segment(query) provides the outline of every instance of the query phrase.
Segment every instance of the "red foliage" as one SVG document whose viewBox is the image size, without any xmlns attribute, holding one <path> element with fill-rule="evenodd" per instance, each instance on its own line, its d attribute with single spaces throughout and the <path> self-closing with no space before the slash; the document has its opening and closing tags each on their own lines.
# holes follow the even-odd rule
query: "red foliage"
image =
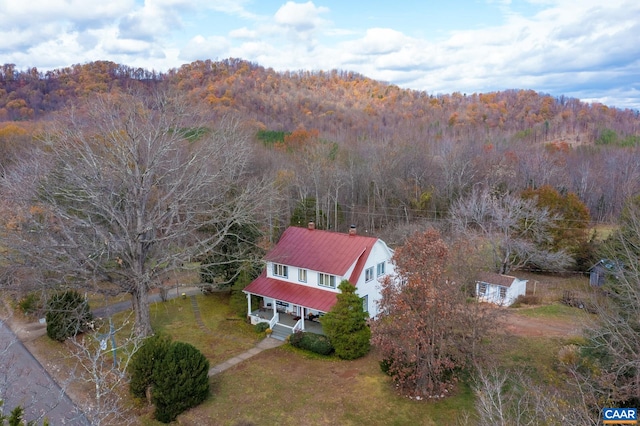
<svg viewBox="0 0 640 426">
<path fill-rule="evenodd" d="M 443 273 L 449 254 L 448 248 L 434 229 L 412 236 L 404 245 L 396 250 L 394 257 L 400 283 L 392 278 L 386 279 L 383 284 L 380 308 L 383 313 L 372 325 L 373 342 L 382 352 L 385 365 L 401 393 L 414 397 L 440 397 L 445 395 L 456 380 L 454 372 L 465 363 L 455 343 L 461 297 L 454 283 L 444 279 Z"/>
</svg>

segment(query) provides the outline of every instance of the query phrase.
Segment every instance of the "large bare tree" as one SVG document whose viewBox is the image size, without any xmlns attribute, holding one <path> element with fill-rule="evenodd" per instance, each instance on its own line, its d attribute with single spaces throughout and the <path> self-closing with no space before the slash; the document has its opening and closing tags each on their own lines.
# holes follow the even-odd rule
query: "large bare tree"
<svg viewBox="0 0 640 426">
<path fill-rule="evenodd" d="M 152 333 L 149 314 L 148 293 L 160 283 L 163 275 L 204 254 L 213 252 L 235 225 L 254 221 L 258 212 L 264 212 L 264 199 L 269 187 L 249 175 L 250 139 L 238 120 L 230 119 L 210 120 L 205 111 L 188 103 L 184 97 L 157 90 L 150 94 L 122 94 L 94 95 L 56 121 L 44 138 L 44 147 L 38 158 L 5 175 L 3 188 L 6 199 L 13 199 L 6 226 L 6 243 L 13 255 L 12 264 L 30 268 L 29 280 L 42 285 L 62 285 L 104 291 L 126 292 L 132 296 L 137 335 L 143 337 Z"/>
<path fill-rule="evenodd" d="M 511 194 L 493 194 L 487 190 L 474 189 L 469 196 L 454 203 L 451 209 L 450 221 L 455 232 L 466 234 L 483 236 L 490 247 L 496 272 L 504 274 L 524 266 L 533 266 L 547 270 L 562 270 L 570 264 L 571 259 L 564 250 L 550 250 L 548 245 L 552 238 L 551 229 L 560 218 L 546 209 L 537 207 L 534 200 L 526 200 Z"/>
</svg>

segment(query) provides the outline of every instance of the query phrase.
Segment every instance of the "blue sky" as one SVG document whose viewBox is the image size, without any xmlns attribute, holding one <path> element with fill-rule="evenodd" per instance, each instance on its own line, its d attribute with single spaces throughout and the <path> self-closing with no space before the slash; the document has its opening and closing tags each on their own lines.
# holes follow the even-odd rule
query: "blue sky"
<svg viewBox="0 0 640 426">
<path fill-rule="evenodd" d="M 510 89 L 526 89 L 624 108 L 640 109 L 640 3 L 636 0 L 453 0 L 449 1 L 433 0 L 323 0 L 301 1 L 248 0 L 0 0 L 0 63 L 14 63 L 19 70 L 34 66 L 42 71 L 98 60 L 108 60 L 135 67 L 165 71 L 196 60 L 242 58 L 276 70 L 342 70 L 355 71 L 371 78 L 434 94 L 460 92 L 468 94 Z"/>
</svg>

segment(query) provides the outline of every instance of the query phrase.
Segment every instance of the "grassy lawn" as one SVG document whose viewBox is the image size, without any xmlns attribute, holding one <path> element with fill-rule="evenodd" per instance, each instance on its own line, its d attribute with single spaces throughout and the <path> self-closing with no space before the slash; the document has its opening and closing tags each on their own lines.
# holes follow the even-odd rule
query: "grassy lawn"
<svg viewBox="0 0 640 426">
<path fill-rule="evenodd" d="M 165 333 L 171 336 L 174 341 L 181 341 L 190 343 L 199 349 L 209 360 L 212 366 L 222 362 L 251 348 L 259 341 L 260 337 L 251 326 L 229 312 L 228 301 L 229 295 L 225 293 L 215 293 L 206 296 L 202 295 L 196 296 L 197 303 L 205 328 L 201 328 L 196 322 L 191 299 L 172 299 L 163 303 L 157 303 L 151 306 L 151 320 L 153 329 L 157 332 Z"/>
<path fill-rule="evenodd" d="M 590 316 L 584 310 L 558 303 L 554 303 L 552 304 L 544 305 L 518 310 L 518 314 L 526 317 L 535 318 L 564 319 L 575 318 L 587 319 Z"/>
<path fill-rule="evenodd" d="M 278 425 L 457 425 L 462 416 L 474 413 L 474 396 L 469 386 L 461 383 L 453 395 L 441 400 L 417 401 L 396 395 L 389 376 L 384 375 L 379 368 L 379 356 L 374 352 L 363 358 L 352 361 L 342 361 L 332 357 L 311 356 L 305 352 L 285 345 L 263 352 L 211 378 L 211 396 L 202 404 L 179 416 L 178 425 L 226 425 L 231 426 Z M 234 316 L 229 310 L 229 295 L 224 293 L 195 296 L 203 324 L 196 321 L 190 296 L 151 305 L 151 321 L 155 331 L 166 333 L 176 341 L 190 342 L 207 357 L 213 366 L 253 347 L 263 336 L 255 333 L 252 326 Z M 488 340 L 491 358 L 503 368 L 521 370 L 544 383 L 554 383 L 562 380 L 554 368 L 559 348 L 566 343 L 566 339 L 546 337 L 519 337 L 500 333 Z M 551 304 L 517 310 L 516 315 L 537 320 L 559 321 L 586 314 L 580 310 L 557 304 Z M 45 337 L 37 341 L 43 352 L 54 358 L 47 360 L 64 370 L 64 346 Z M 153 426 L 162 424 L 152 420 L 151 407 L 136 407 L 138 424 Z M 122 323 L 131 314 L 123 313 L 114 317 L 114 324 Z M 119 334 L 124 338 L 128 331 L 122 330 Z"/>
<path fill-rule="evenodd" d="M 460 413 L 472 409 L 473 399 L 470 389 L 463 386 L 457 395 L 436 402 L 414 401 L 401 397 L 394 393 L 390 378 L 380 371 L 376 354 L 372 353 L 361 359 L 353 361 L 343 361 L 333 358 L 319 359 L 287 346 L 282 346 L 262 353 L 212 378 L 212 396 L 202 404 L 179 417 L 180 424 L 191 425 L 211 424 L 220 425 L 252 424 L 259 425 L 363 425 L 455 425 Z"/>
</svg>

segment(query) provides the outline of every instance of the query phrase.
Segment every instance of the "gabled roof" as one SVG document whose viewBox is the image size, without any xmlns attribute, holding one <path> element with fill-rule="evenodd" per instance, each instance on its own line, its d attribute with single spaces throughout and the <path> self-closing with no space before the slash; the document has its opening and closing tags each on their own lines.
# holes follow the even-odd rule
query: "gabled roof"
<svg viewBox="0 0 640 426">
<path fill-rule="evenodd" d="M 350 267 L 360 259 L 367 259 L 372 248 L 378 240 L 378 238 L 297 227 L 289 227 L 283 234 L 275 248 L 268 253 L 264 260 L 268 261 L 316 271 L 339 276 L 344 276 Z M 353 276 L 357 277 L 361 271 L 354 271 Z M 365 261 L 361 261 L 362 265 L 358 266 L 361 268 Z"/>
<path fill-rule="evenodd" d="M 337 293 L 320 289 L 270 278 L 266 277 L 266 270 L 263 273 L 243 290 L 244 292 L 287 302 L 293 304 L 324 312 L 328 312 L 337 300 Z"/>
<path fill-rule="evenodd" d="M 478 282 L 481 282 L 489 284 L 498 285 L 506 287 L 510 287 L 517 278 L 512 276 L 505 275 L 489 272 L 483 272 L 478 275 Z"/>
</svg>

